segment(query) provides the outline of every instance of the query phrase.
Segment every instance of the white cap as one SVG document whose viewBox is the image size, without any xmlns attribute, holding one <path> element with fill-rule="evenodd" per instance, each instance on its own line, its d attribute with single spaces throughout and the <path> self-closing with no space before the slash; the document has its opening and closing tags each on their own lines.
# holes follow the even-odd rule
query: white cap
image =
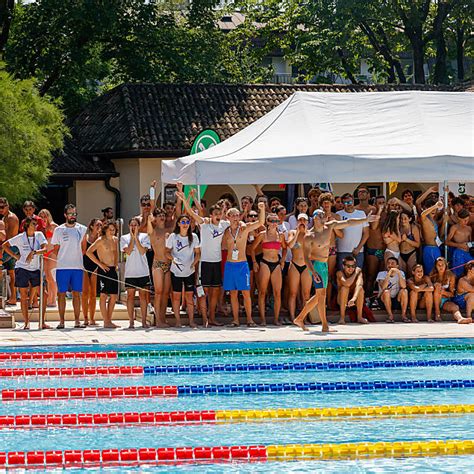
<svg viewBox="0 0 474 474">
<path fill-rule="evenodd" d="M 305 213 L 300 213 L 297 218 L 297 220 L 304 219 L 308 221 L 309 219 L 307 214 Z"/>
</svg>

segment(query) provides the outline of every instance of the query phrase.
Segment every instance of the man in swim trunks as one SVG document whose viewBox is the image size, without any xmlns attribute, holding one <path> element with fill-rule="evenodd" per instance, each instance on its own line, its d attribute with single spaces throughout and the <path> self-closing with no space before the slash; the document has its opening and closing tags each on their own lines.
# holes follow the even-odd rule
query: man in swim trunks
<svg viewBox="0 0 474 474">
<path fill-rule="evenodd" d="M 316 210 L 313 215 L 313 227 L 306 235 L 304 241 L 304 251 L 305 263 L 313 278 L 313 283 L 315 290 L 315 295 L 308 300 L 298 316 L 293 323 L 305 331 L 308 330 L 304 324 L 305 317 L 317 306 L 322 323 L 322 332 L 329 332 L 329 329 L 326 317 L 326 290 L 328 283 L 328 262 L 330 242 L 332 233 L 335 229 L 342 229 L 354 226 L 358 226 L 375 221 L 378 217 L 371 214 L 362 218 L 352 218 L 341 221 L 326 221 L 322 210 Z"/>
<path fill-rule="evenodd" d="M 421 214 L 421 229 L 424 242 L 423 249 L 423 265 L 425 274 L 429 275 L 433 269 L 436 259 L 441 256 L 440 246 L 442 243 L 438 233 L 438 224 L 436 220 L 436 216 L 439 210 L 443 209 L 443 201 L 436 201 L 430 199 L 425 202 L 425 208 Z"/>
<path fill-rule="evenodd" d="M 472 236 L 472 228 L 469 224 L 470 218 L 470 212 L 466 209 L 462 209 L 457 213 L 458 223 L 453 225 L 450 229 L 446 242 L 448 246 L 453 248 L 452 257 L 452 272 L 459 278 L 462 274 L 464 265 L 473 259 L 470 254 L 470 250 L 474 244 Z"/>
<path fill-rule="evenodd" d="M 112 322 L 113 312 L 119 293 L 119 284 L 117 271 L 118 263 L 118 239 L 116 235 L 117 229 L 114 221 L 110 220 L 103 225 L 100 238 L 95 241 L 87 250 L 86 255 L 99 267 L 97 272 L 98 276 L 98 283 L 100 295 L 100 308 L 104 324 L 104 328 L 117 328 L 118 326 Z"/>
<path fill-rule="evenodd" d="M 374 285 L 377 274 L 383 269 L 384 261 L 385 244 L 382 235 L 383 217 L 383 213 L 385 206 L 380 204 L 381 200 L 376 201 L 376 213 L 379 217 L 379 219 L 369 225 L 369 236 L 366 245 L 366 288 L 367 296 L 372 297 L 374 290 Z"/>
<path fill-rule="evenodd" d="M 259 221 L 246 224 L 240 220 L 240 210 L 232 208 L 227 211 L 227 217 L 230 223 L 230 227 L 226 229 L 223 240 L 224 245 L 227 250 L 228 254 L 227 260 L 225 266 L 223 287 L 225 291 L 230 291 L 233 318 L 232 327 L 237 327 L 240 325 L 239 320 L 239 308 L 238 293 L 240 290 L 243 296 L 247 322 L 247 326 L 252 327 L 256 326 L 251 314 L 250 275 L 250 271 L 247 259 L 246 252 L 247 239 L 250 232 L 255 231 L 265 224 L 265 204 L 262 200 L 258 203 L 259 215 Z"/>
<path fill-rule="evenodd" d="M 19 230 L 19 220 L 15 213 L 10 211 L 8 199 L 4 197 L 0 197 L 0 214 L 3 218 L 3 222 L 5 227 L 6 241 L 16 236 Z M 7 270 L 9 277 L 10 297 L 5 304 L 9 305 L 16 305 L 15 274 L 15 262 L 17 261 L 5 252 L 3 256 L 3 267 Z M 18 248 L 12 246 L 11 250 L 18 254 Z"/>
</svg>

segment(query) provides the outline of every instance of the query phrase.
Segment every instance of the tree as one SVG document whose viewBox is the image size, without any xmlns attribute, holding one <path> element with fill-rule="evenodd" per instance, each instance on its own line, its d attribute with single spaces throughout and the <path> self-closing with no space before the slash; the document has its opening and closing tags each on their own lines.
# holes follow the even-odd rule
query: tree
<svg viewBox="0 0 474 474">
<path fill-rule="evenodd" d="M 61 148 L 63 144 L 63 138 L 67 131 L 63 121 L 64 117 L 57 105 L 47 97 L 40 97 L 33 80 L 15 80 L 4 70 L 4 66 L 0 63 L 0 152 L 2 167 L 2 172 L 0 176 L 0 195 L 7 197 L 11 203 L 17 204 L 27 198 L 33 197 L 46 182 L 49 174 L 49 165 L 53 151 Z"/>
</svg>

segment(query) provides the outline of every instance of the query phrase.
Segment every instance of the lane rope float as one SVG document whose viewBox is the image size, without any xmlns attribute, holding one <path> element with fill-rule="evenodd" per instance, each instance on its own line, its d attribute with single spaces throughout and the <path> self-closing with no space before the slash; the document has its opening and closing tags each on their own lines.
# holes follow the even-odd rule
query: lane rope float
<svg viewBox="0 0 474 474">
<path fill-rule="evenodd" d="M 10 452 L 0 452 L 0 468 L 37 467 L 57 467 L 125 466 L 170 463 L 228 462 L 296 460 L 330 460 L 410 457 L 468 455 L 474 454 L 474 440 L 420 440 L 411 441 L 334 444 L 311 444 L 239 446 L 213 446 L 160 448 L 86 450 Z"/>
<path fill-rule="evenodd" d="M 62 399 L 78 399 L 99 398 L 112 399 L 119 398 L 166 397 L 208 395 L 219 395 L 265 393 L 274 393 L 354 391 L 399 390 L 474 388 L 474 380 L 417 380 L 413 381 L 374 381 L 352 382 L 325 382 L 258 384 L 220 384 L 165 386 L 145 386 L 80 388 L 41 388 L 19 389 L 2 389 L 2 401 Z"/>
<path fill-rule="evenodd" d="M 70 428 L 149 425 L 199 423 L 222 423 L 268 421 L 275 422 L 293 420 L 334 420 L 344 418 L 375 418 L 398 417 L 412 417 L 450 415 L 461 415 L 474 413 L 474 404 L 454 404 L 450 405 L 422 405 L 376 406 L 312 408 L 279 408 L 259 410 L 244 409 L 226 410 L 204 410 L 161 412 L 146 412 L 55 414 L 11 415 L 0 415 L 0 428 L 17 429 L 47 428 L 60 426 Z"/>
<path fill-rule="evenodd" d="M 0 361 L 17 360 L 41 360 L 76 359 L 105 359 L 128 358 L 183 357 L 226 356 L 257 355 L 280 355 L 354 353 L 388 353 L 439 352 L 446 351 L 469 352 L 474 350 L 474 344 L 464 344 L 414 345 L 361 346 L 315 347 L 265 348 L 242 348 L 220 349 L 186 350 L 149 350 L 139 351 L 65 352 L 0 352 Z"/>
<path fill-rule="evenodd" d="M 379 361 L 305 362 L 261 363 L 186 365 L 138 366 L 101 366 L 79 367 L 55 367 L 37 368 L 33 367 L 21 368 L 0 368 L 0 378 L 23 377 L 84 377 L 107 376 L 149 376 L 163 374 L 175 374 L 232 373 L 238 372 L 271 371 L 327 371 L 369 369 L 385 369 L 396 368 L 458 366 L 474 366 L 474 359 L 448 359 L 444 360 Z"/>
</svg>

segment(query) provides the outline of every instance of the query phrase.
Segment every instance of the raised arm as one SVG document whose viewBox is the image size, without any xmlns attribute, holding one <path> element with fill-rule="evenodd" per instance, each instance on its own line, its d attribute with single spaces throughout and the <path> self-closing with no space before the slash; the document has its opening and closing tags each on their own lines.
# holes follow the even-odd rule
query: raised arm
<svg viewBox="0 0 474 474">
<path fill-rule="evenodd" d="M 434 193 L 438 191 L 438 186 L 436 185 L 429 188 L 416 199 L 415 203 L 418 213 L 421 214 L 422 212 L 422 205 L 423 203 L 431 193 Z"/>
<path fill-rule="evenodd" d="M 437 203 L 421 212 L 421 219 L 423 219 L 427 218 L 428 215 L 435 210 L 439 210 L 443 208 L 443 203 L 440 199 Z"/>
<path fill-rule="evenodd" d="M 264 226 L 265 222 L 265 204 L 261 202 L 258 204 L 259 214 L 259 219 L 256 223 L 246 224 L 245 229 L 247 233 L 258 229 L 263 226 Z"/>
<path fill-rule="evenodd" d="M 360 224 L 373 222 L 378 219 L 379 219 L 379 215 L 373 215 L 370 211 L 367 216 L 363 218 L 353 218 L 342 221 L 333 220 L 326 223 L 326 226 L 330 226 L 334 229 L 343 229 L 347 227 L 360 225 Z"/>
<path fill-rule="evenodd" d="M 208 223 L 208 219 L 204 218 L 197 214 L 193 211 L 190 204 L 189 199 L 186 199 L 183 192 L 181 192 L 177 191 L 176 196 L 180 198 L 182 201 L 184 205 L 185 210 L 190 217 L 198 224 L 200 225 L 206 223 Z M 191 195 L 195 193 L 190 193 L 190 195 Z"/>
</svg>

